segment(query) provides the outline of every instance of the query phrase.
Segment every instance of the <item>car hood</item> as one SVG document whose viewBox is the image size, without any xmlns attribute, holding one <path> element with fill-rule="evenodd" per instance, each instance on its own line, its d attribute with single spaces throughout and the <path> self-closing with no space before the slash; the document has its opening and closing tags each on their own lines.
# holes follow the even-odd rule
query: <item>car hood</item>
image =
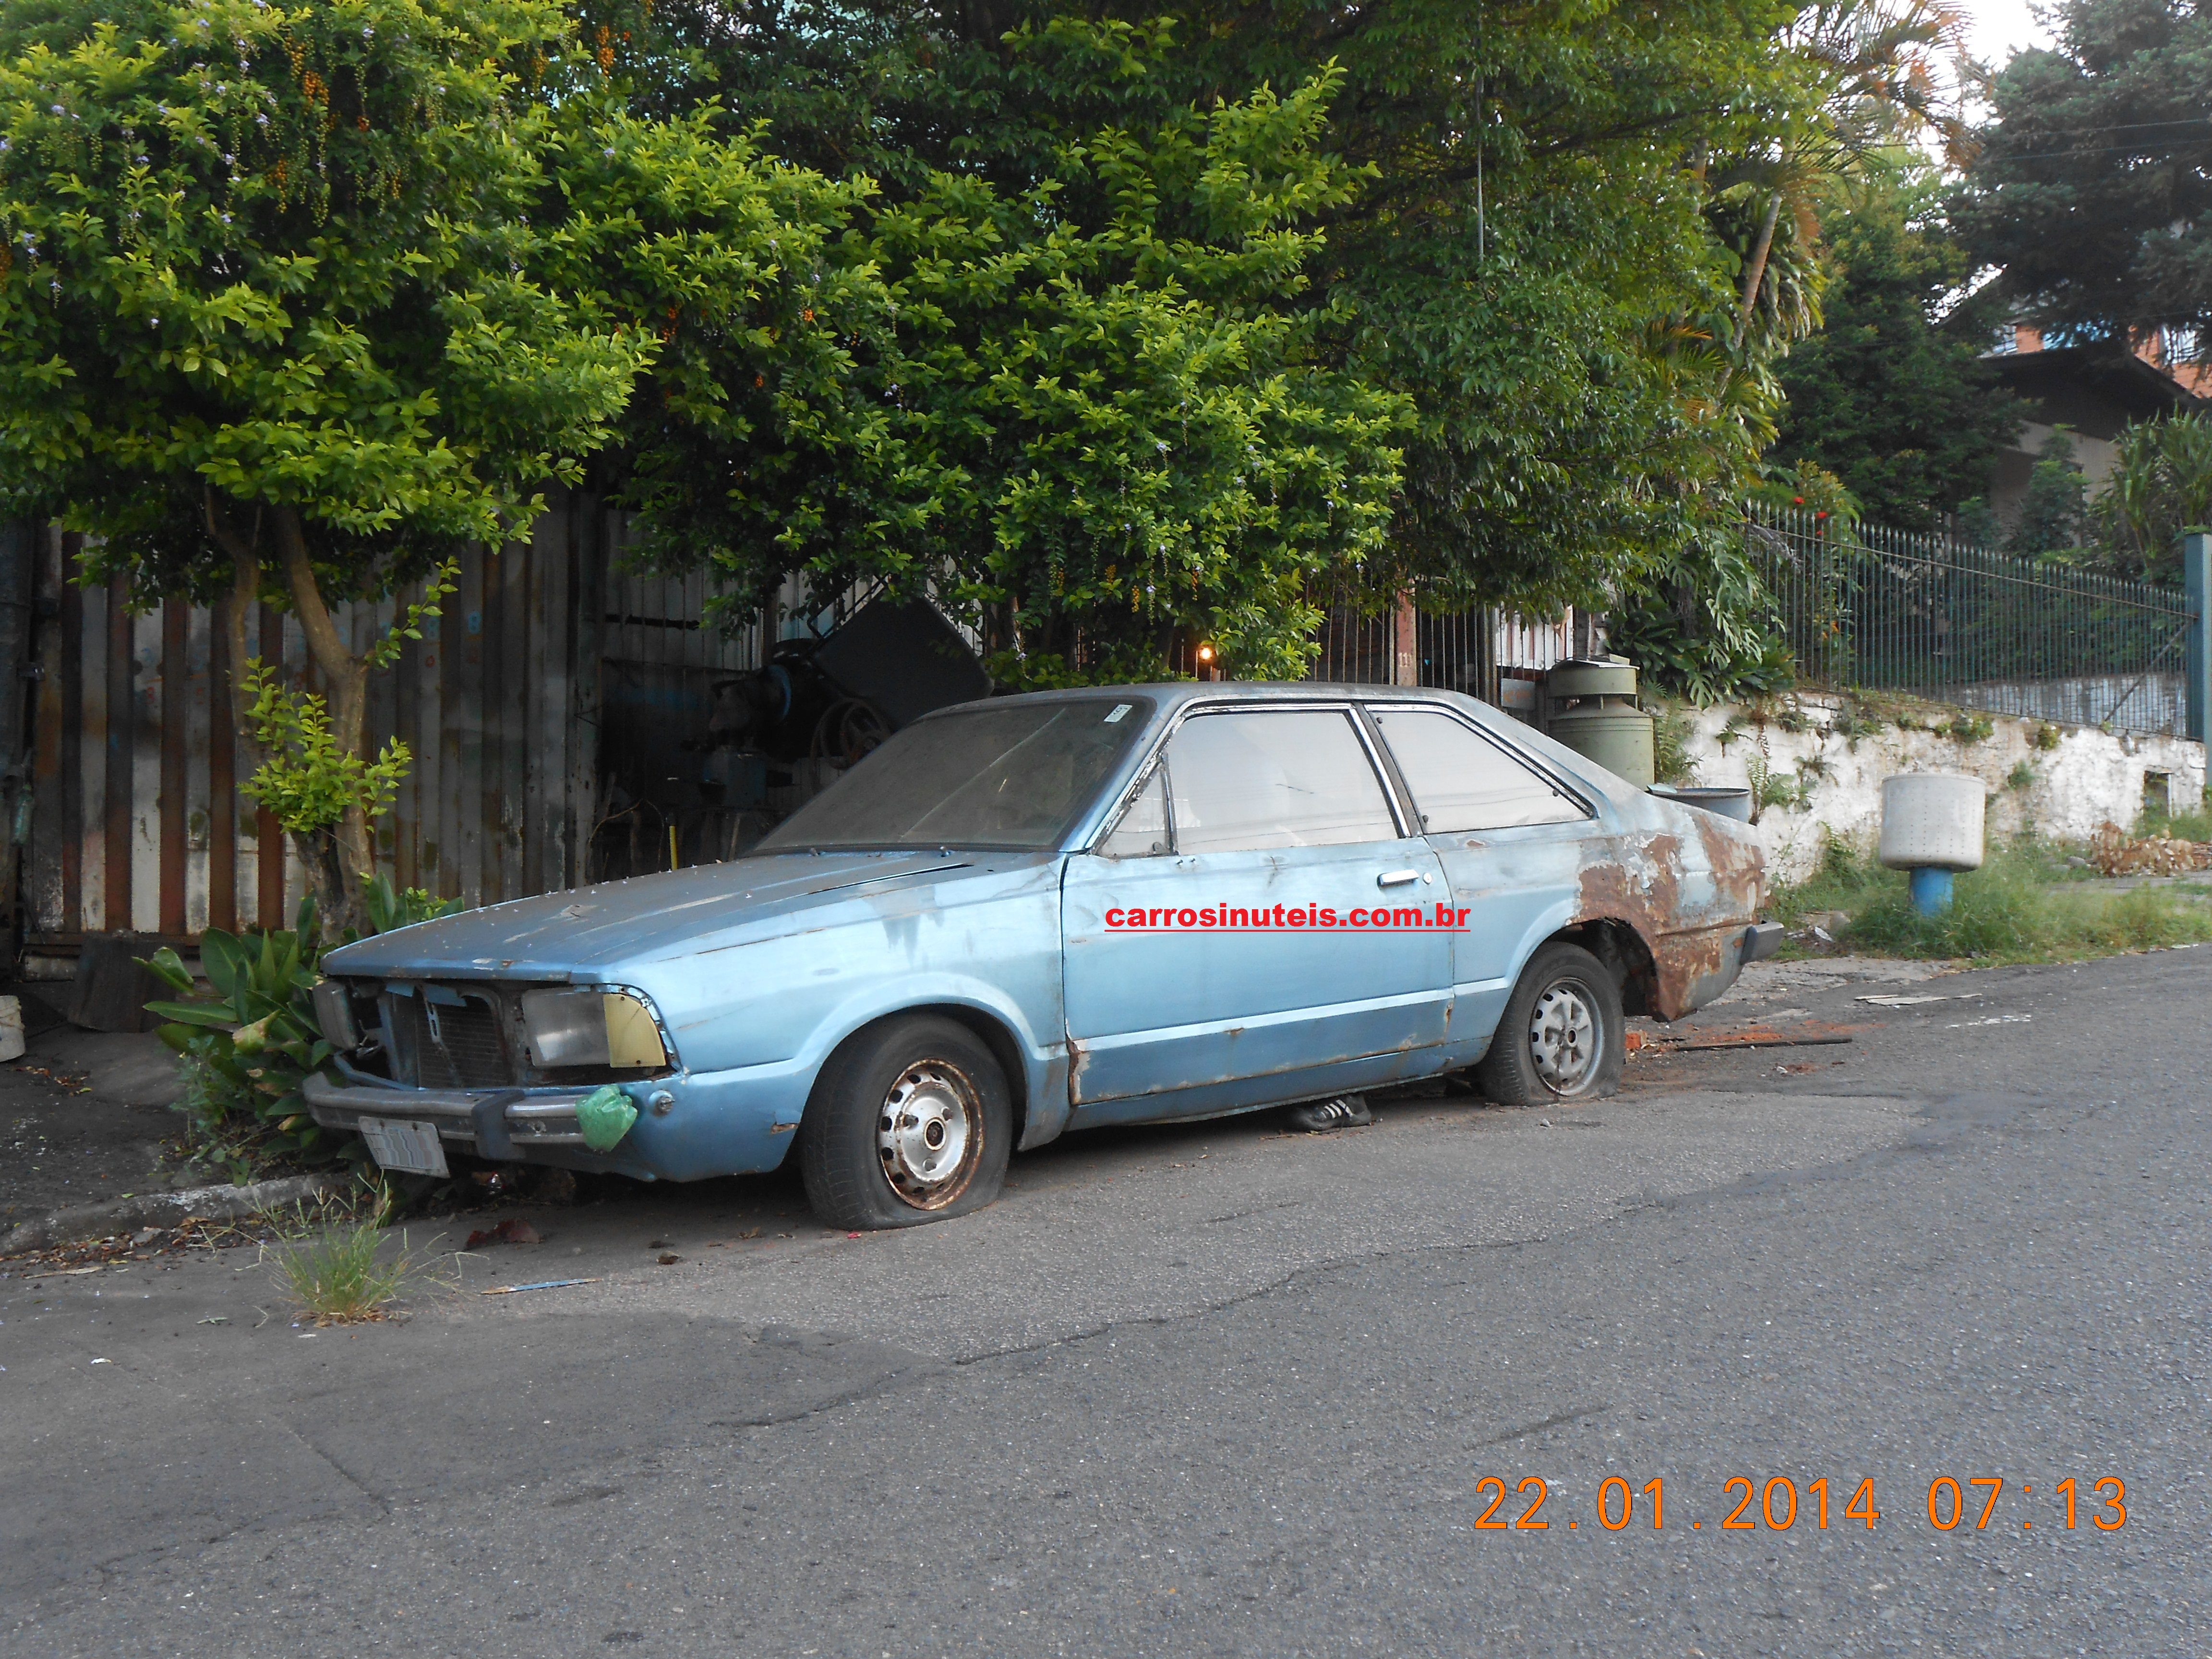
<svg viewBox="0 0 2212 1659">
<path fill-rule="evenodd" d="M 930 850 L 792 854 L 747 858 L 513 901 L 377 935 L 331 951 L 322 960 L 326 973 L 349 975 L 526 978 L 592 982 L 614 966 L 693 950 L 740 927 L 750 936 L 763 937 L 807 923 L 810 913 L 859 896 L 895 893 L 908 886 L 1050 861 L 1057 854 Z"/>
</svg>

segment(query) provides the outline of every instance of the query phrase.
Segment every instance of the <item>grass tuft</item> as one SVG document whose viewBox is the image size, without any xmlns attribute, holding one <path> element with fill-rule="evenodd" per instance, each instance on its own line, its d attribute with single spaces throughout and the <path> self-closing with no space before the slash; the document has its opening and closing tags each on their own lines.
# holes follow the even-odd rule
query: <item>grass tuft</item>
<svg viewBox="0 0 2212 1659">
<path fill-rule="evenodd" d="M 385 1319 L 416 1269 L 416 1262 L 404 1244 L 393 1256 L 383 1255 L 384 1232 L 371 1220 L 331 1228 L 305 1239 L 278 1245 L 270 1252 L 276 1271 L 291 1300 L 319 1327 Z"/>
<path fill-rule="evenodd" d="M 1807 911 L 1840 910 L 1850 916 L 1845 943 L 1854 952 L 1917 958 L 1970 958 L 1995 963 L 2072 960 L 2212 940 L 2212 907 L 2187 891 L 2146 887 L 2117 894 L 2087 886 L 2055 849 L 2033 842 L 1995 850 L 1983 868 L 1956 878 L 1953 905 L 1937 916 L 1922 917 L 1911 907 L 1906 878 L 1840 843 L 1830 843 L 1820 872 L 1804 884 L 1778 890 L 1769 914 L 1794 927 Z"/>
</svg>

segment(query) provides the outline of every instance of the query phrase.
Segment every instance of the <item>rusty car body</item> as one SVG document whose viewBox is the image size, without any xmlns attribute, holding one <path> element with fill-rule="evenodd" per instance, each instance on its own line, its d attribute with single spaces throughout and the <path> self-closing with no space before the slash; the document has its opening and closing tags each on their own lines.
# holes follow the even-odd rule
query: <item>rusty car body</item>
<svg viewBox="0 0 2212 1659">
<path fill-rule="evenodd" d="M 340 1054 L 308 1094 L 317 1121 L 340 1128 L 400 1120 L 477 1154 L 676 1181 L 775 1169 L 801 1144 L 815 1206 L 843 1225 L 927 1219 L 989 1200 L 1007 1154 L 1087 1127 L 1227 1115 L 1497 1063 L 1524 1037 L 1500 1025 L 1534 963 L 1579 963 L 1583 1045 L 1616 1043 L 1619 1012 L 1676 1019 L 1717 996 L 1780 933 L 1760 922 L 1762 856 L 1745 825 L 1638 788 L 1485 704 L 1439 690 L 1188 683 L 1046 693 L 963 705 L 917 720 L 743 858 L 489 907 L 362 940 L 328 954 L 325 1030 Z M 1377 896 L 1451 916 L 1453 927 L 1286 926 L 1289 916 L 1343 918 Z M 607 1151 L 584 1143 L 579 1103 L 611 1088 L 635 1107 L 635 1125 Z M 1176 926 L 1235 911 L 1265 927 Z M 1168 920 L 1157 928 L 1114 925 L 1133 915 Z"/>
</svg>

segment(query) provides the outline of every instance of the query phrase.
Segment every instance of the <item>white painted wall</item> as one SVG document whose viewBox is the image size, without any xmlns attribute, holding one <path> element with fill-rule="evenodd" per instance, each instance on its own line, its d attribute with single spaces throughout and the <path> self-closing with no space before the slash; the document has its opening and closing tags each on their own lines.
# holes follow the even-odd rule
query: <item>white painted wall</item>
<svg viewBox="0 0 2212 1659">
<path fill-rule="evenodd" d="M 1827 730 L 1839 700 L 1808 695 L 1792 699 L 1808 723 L 1801 733 L 1757 724 L 1751 710 L 1731 705 L 1685 711 L 1695 726 L 1691 744 L 1699 785 L 1746 787 L 1754 759 L 1780 775 L 1797 775 L 1811 781 L 1809 804 L 1802 808 L 1766 807 L 1754 827 L 1766 848 L 1771 880 L 1802 881 L 1819 866 L 1826 831 L 1870 851 L 1879 836 L 1882 780 L 1902 771 L 1947 771 L 1978 775 L 1988 792 L 1988 825 L 1991 841 L 2006 841 L 2029 831 L 2054 840 L 2085 840 L 2107 821 L 2130 828 L 2141 814 L 2147 773 L 2165 773 L 2174 811 L 2195 810 L 2207 787 L 2205 745 L 2182 738 L 2060 726 L 2057 748 L 2040 750 L 2032 741 L 2044 722 L 1989 714 L 1992 735 L 1971 744 L 1937 733 L 1888 727 L 1847 739 Z M 2025 788 L 2012 787 L 2009 776 L 2025 761 L 2034 775 Z M 1741 732 L 1723 747 L 1719 738 L 1733 718 Z M 1924 708 L 1917 715 L 1933 721 L 1954 712 Z M 1825 763 L 1825 775 L 1800 767 L 1808 761 Z"/>
</svg>

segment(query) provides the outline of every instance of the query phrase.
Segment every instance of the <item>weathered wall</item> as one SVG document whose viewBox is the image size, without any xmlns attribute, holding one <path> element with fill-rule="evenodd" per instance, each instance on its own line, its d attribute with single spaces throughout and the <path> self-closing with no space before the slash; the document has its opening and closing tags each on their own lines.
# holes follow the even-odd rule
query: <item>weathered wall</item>
<svg viewBox="0 0 2212 1659">
<path fill-rule="evenodd" d="M 1871 848 L 1880 831 L 1882 780 L 1902 771 L 1948 771 L 1977 775 L 1988 791 L 1988 825 L 1993 839 L 2007 840 L 2028 831 L 2060 841 L 2087 838 L 2106 821 L 2132 826 L 2143 808 L 2148 778 L 2163 774 L 2173 810 L 2193 810 L 2202 804 L 2206 785 L 2205 745 L 2183 738 L 2124 733 L 1996 715 L 1971 717 L 1990 726 L 1988 736 L 1965 741 L 1945 732 L 1906 729 L 1886 721 L 1866 732 L 1867 711 L 1835 699 L 1807 694 L 1765 714 L 1733 704 L 1685 712 L 1693 729 L 1689 745 L 1700 785 L 1747 787 L 1759 770 L 1802 792 L 1803 802 L 1763 806 L 1755 827 L 1767 849 L 1773 878 L 1801 881 L 1818 867 L 1826 832 Z M 1905 717 L 1926 725 L 1951 720 L 1959 711 L 1922 707 Z M 2045 731 L 2056 737 L 2055 748 L 2038 747 L 2036 737 Z"/>
</svg>

